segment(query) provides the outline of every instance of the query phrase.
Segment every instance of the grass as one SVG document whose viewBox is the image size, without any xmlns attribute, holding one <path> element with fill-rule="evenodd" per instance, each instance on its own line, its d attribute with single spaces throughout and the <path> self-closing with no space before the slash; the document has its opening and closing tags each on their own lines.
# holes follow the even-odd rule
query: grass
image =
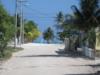
<svg viewBox="0 0 100 75">
<path fill-rule="evenodd" d="M 17 48 L 11 47 L 7 47 L 4 51 L 4 55 L 2 56 L 1 52 L 0 55 L 0 60 L 6 60 L 10 58 L 14 52 L 17 52 L 23 50 L 23 48 Z"/>
</svg>

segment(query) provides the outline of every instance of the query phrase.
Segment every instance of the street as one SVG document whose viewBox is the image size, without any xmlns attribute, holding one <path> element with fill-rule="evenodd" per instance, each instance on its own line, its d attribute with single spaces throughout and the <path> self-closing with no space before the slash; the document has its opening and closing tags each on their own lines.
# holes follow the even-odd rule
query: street
<svg viewBox="0 0 100 75">
<path fill-rule="evenodd" d="M 30 44 L 25 44 L 21 46 L 25 49 L 24 50 L 17 52 L 13 54 L 12 58 L 2 64 L 2 68 L 0 72 L 0 75 L 93 75 L 91 74 L 95 73 L 95 69 L 90 65 L 94 65 L 95 61 L 93 60 L 91 60 L 79 57 L 70 57 L 57 54 L 56 51 L 58 51 L 60 49 L 64 49 L 64 45 L 60 44 L 34 44 L 28 43 Z"/>
</svg>

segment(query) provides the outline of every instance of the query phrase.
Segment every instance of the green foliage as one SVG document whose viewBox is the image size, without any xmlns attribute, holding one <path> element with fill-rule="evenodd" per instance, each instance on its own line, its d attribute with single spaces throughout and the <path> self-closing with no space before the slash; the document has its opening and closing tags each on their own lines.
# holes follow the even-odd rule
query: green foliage
<svg viewBox="0 0 100 75">
<path fill-rule="evenodd" d="M 57 15 L 57 22 L 63 22 L 64 18 L 63 20 L 64 16 L 62 12 L 59 12 Z"/>
<path fill-rule="evenodd" d="M 65 37 L 69 37 L 70 35 L 69 31 L 61 31 L 63 32 L 58 32 L 59 39 L 58 37 L 58 39 L 62 41 L 66 40 L 65 39 Z"/>
<path fill-rule="evenodd" d="M 64 41 L 65 37 L 69 37 L 70 35 L 71 30 L 75 28 L 72 23 L 72 16 L 67 14 L 68 15 L 65 15 L 61 12 L 60 11 L 57 15 L 56 19 L 57 25 L 56 23 L 57 32 L 57 36 L 60 41 Z"/>
<path fill-rule="evenodd" d="M 25 28 L 25 32 L 28 32 L 33 30 L 33 28 L 36 29 L 37 29 L 37 28 L 36 24 L 32 21 L 28 21 L 27 23 L 26 21 Z"/>
<path fill-rule="evenodd" d="M 100 17 L 99 12 L 100 14 L 100 10 L 99 7 L 100 9 L 99 5 L 99 3 L 100 5 L 99 0 L 91 0 L 93 1 L 89 0 L 80 0 L 80 9 L 79 9 L 75 6 L 73 4 L 72 8 L 74 12 L 75 18 L 74 24 L 77 26 L 75 27 L 77 27 L 81 30 L 83 30 L 87 32 L 88 32 L 89 29 L 94 28 L 98 26 L 100 22 Z"/>
<path fill-rule="evenodd" d="M 1 52 L 0 55 L 0 59 L 1 61 L 1 57 L 3 59 L 7 59 L 11 57 L 12 56 L 12 52 L 9 50 L 5 49 L 3 55 L 3 57 Z"/>
<path fill-rule="evenodd" d="M 96 41 L 95 43 L 96 39 L 96 36 L 95 29 L 91 29 L 88 33 L 88 39 L 90 46 L 89 44 L 90 48 L 95 48 Z"/>
<path fill-rule="evenodd" d="M 12 53 L 17 52 L 23 50 L 23 48 L 16 48 L 12 47 L 9 47 L 5 48 L 3 56 L 2 55 L 0 52 L 0 60 L 4 60 L 9 59 L 12 55 Z"/>
<path fill-rule="evenodd" d="M 62 25 L 64 21 L 64 16 L 62 12 L 59 12 L 57 15 L 56 20 L 57 24 L 56 27 L 60 29 L 62 28 Z"/>
<path fill-rule="evenodd" d="M 96 27 L 100 26 L 100 1 L 98 0 L 80 0 L 80 4 L 78 9 L 78 7 L 74 5 L 71 7 L 73 11 L 73 15 L 68 15 L 64 16 L 61 11 L 60 13 L 59 11 L 59 14 L 57 16 L 57 21 L 56 19 L 57 25 L 57 31 L 59 27 L 60 31 L 57 32 L 59 39 L 63 41 L 65 37 L 69 37 L 70 36 L 70 32 L 74 30 L 76 30 L 84 32 L 85 35 L 84 38 L 81 39 L 85 41 L 88 39 L 89 44 L 92 49 L 95 45 L 95 41 L 96 37 L 95 30 Z"/>
<path fill-rule="evenodd" d="M 7 46 L 8 42 L 12 39 L 14 30 L 13 26 L 15 25 L 12 24 L 11 17 L 6 11 L 2 5 L 1 3 L 0 5 L 0 51 L 2 54 L 3 55 L 4 50 Z"/>
<path fill-rule="evenodd" d="M 43 38 L 48 42 L 46 43 L 50 43 L 51 39 L 52 41 L 54 37 L 53 31 L 49 26 L 46 31 L 43 33 Z"/>
<path fill-rule="evenodd" d="M 99 0 L 91 0 L 93 1 L 89 0 L 80 0 L 80 9 L 79 9 L 75 6 L 73 4 L 72 9 L 73 9 L 75 18 L 74 19 L 74 25 L 80 30 L 84 31 L 86 35 L 87 39 L 86 37 L 86 41 L 88 38 L 89 46 L 89 47 L 94 48 L 95 48 L 95 44 L 96 38 L 95 28 L 99 26 L 100 24 L 100 14 L 99 16 L 100 12 L 100 8 L 99 4 L 100 4 Z"/>
<path fill-rule="evenodd" d="M 38 28 L 34 22 L 32 21 L 28 21 L 27 23 L 26 21 L 25 28 L 25 37 L 29 43 L 30 42 L 31 42 L 38 38 L 41 33 L 40 32 Z"/>
</svg>

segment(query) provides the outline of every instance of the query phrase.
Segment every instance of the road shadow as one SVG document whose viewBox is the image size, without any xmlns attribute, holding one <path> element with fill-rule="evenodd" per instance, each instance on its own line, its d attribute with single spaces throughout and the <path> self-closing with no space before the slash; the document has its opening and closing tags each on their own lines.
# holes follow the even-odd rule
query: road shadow
<svg viewBox="0 0 100 75">
<path fill-rule="evenodd" d="M 49 54 L 47 55 L 31 55 L 19 56 L 17 57 L 69 57 L 66 55 L 58 55 L 54 54 L 56 55 L 52 54 L 54 55 L 50 54 L 52 55 Z"/>
<path fill-rule="evenodd" d="M 100 75 L 100 71 L 97 72 L 97 73 L 85 74 L 63 74 L 66 75 Z"/>
<path fill-rule="evenodd" d="M 88 65 L 86 66 L 90 66 L 94 68 L 96 67 L 100 67 L 100 64 L 96 64 L 92 65 Z"/>
<path fill-rule="evenodd" d="M 100 64 L 95 64 L 91 65 L 71 65 L 74 66 L 89 66 L 95 69 L 98 67 L 100 67 Z M 100 75 L 100 71 L 98 70 L 96 73 L 92 74 L 63 74 L 66 75 Z"/>
<path fill-rule="evenodd" d="M 95 59 L 90 58 L 83 55 L 82 51 L 66 51 L 63 49 L 59 49 L 59 50 L 55 52 L 59 55 L 67 55 L 67 57 L 75 58 L 79 58 L 88 59 L 95 60 Z"/>
<path fill-rule="evenodd" d="M 63 74 L 66 75 L 97 75 L 95 74 Z"/>
<path fill-rule="evenodd" d="M 29 55 L 17 56 L 15 57 L 22 57 L 20 58 L 29 57 L 42 57 L 44 58 L 49 57 L 53 57 L 51 58 L 56 57 L 56 58 L 59 57 L 57 58 L 64 57 L 77 58 L 79 58 L 88 59 L 86 60 L 90 59 L 89 60 L 91 59 L 87 58 L 80 53 L 78 52 L 66 52 L 63 50 L 60 49 L 55 51 L 56 54 L 43 54 L 33 55 Z"/>
</svg>

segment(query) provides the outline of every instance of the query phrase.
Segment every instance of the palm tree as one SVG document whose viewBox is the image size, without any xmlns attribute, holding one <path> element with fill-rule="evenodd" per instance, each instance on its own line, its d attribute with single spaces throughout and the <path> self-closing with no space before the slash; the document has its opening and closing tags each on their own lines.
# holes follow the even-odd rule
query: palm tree
<svg viewBox="0 0 100 75">
<path fill-rule="evenodd" d="M 90 40 L 89 34 L 90 35 L 91 35 L 91 31 L 95 31 L 95 28 L 100 25 L 100 8 L 99 3 L 100 5 L 99 0 L 80 0 L 80 8 L 78 9 L 74 4 L 72 7 L 75 17 L 74 21 L 74 25 L 80 30 L 85 32 L 83 33 L 85 33 L 88 40 Z M 94 43 L 94 47 L 93 45 L 91 46 L 94 50 L 95 46 L 95 42 L 96 37 L 91 37 L 92 40 L 95 40 L 91 43 Z M 95 33 L 92 33 L 93 36 L 95 36 Z"/>
<path fill-rule="evenodd" d="M 47 29 L 43 34 L 44 41 L 45 40 L 48 42 L 46 43 L 50 43 L 51 40 L 53 40 L 54 36 L 53 30 L 49 27 Z"/>
<path fill-rule="evenodd" d="M 59 29 L 62 29 L 62 25 L 64 21 L 64 14 L 61 12 L 60 11 L 57 15 L 56 19 L 57 25 L 55 26 Z"/>
<path fill-rule="evenodd" d="M 70 28 L 70 26 L 68 24 L 68 20 L 69 22 L 68 18 L 72 16 L 70 15 L 66 15 L 66 16 L 61 12 L 60 11 L 57 15 L 56 19 L 57 25 L 56 23 L 57 33 L 57 37 L 60 41 L 64 41 L 65 37 L 68 36 L 68 31 Z M 67 23 L 65 22 L 66 20 L 67 22 Z M 70 19 L 70 21 L 71 21 L 71 20 Z"/>
</svg>

